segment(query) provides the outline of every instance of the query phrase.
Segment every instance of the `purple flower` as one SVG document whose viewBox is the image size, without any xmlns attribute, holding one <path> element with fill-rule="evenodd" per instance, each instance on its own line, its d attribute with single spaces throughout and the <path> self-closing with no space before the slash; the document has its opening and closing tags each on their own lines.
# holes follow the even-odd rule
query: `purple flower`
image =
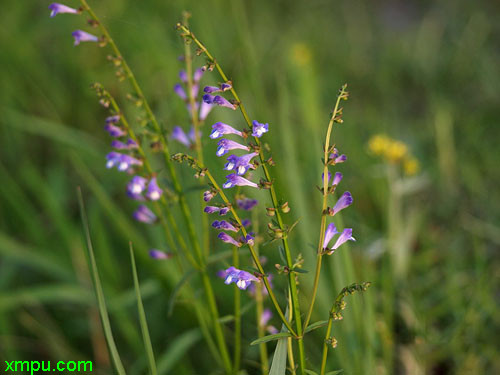
<svg viewBox="0 0 500 375">
<path fill-rule="evenodd" d="M 259 138 L 265 133 L 268 132 L 268 127 L 270 126 L 266 123 L 267 124 L 260 123 L 255 120 L 251 123 L 253 124 L 253 129 L 252 136 Z"/>
<path fill-rule="evenodd" d="M 225 232 L 221 232 L 220 234 L 219 232 L 218 238 L 222 240 L 223 242 L 232 244 L 233 245 L 239 247 L 243 246 L 242 245 L 241 243 L 237 241 Z"/>
<path fill-rule="evenodd" d="M 236 283 L 237 287 L 242 290 L 246 290 L 250 286 L 252 282 L 257 282 L 260 280 L 250 273 L 242 270 L 236 269 L 235 267 L 231 267 L 226 270 L 225 284 L 228 285 L 233 282 Z"/>
<path fill-rule="evenodd" d="M 218 147 L 216 153 L 216 155 L 220 157 L 221 156 L 225 155 L 229 150 L 238 149 L 249 150 L 249 147 L 243 145 L 237 142 L 230 140 L 226 139 L 222 139 L 217 143 Z"/>
<path fill-rule="evenodd" d="M 75 39 L 74 41 L 74 45 L 76 46 L 80 44 L 82 42 L 96 42 L 100 39 L 98 37 L 88 33 L 81 30 L 77 30 L 72 33 L 72 35 Z"/>
<path fill-rule="evenodd" d="M 247 237 L 243 237 L 239 240 L 243 243 L 247 244 L 251 246 L 253 246 L 255 241 L 254 234 L 253 232 L 250 233 L 245 236 Z"/>
<path fill-rule="evenodd" d="M 241 136 L 243 135 L 243 133 L 226 124 L 221 122 L 218 122 L 212 125 L 212 131 L 210 135 L 210 138 L 215 139 L 219 138 L 224 135 L 227 134 L 235 134 Z"/>
<path fill-rule="evenodd" d="M 127 193 L 130 198 L 137 200 L 142 200 L 143 198 L 141 194 L 142 194 L 146 187 L 147 181 L 147 179 L 141 176 L 134 176 L 127 186 Z"/>
<path fill-rule="evenodd" d="M 248 186 L 256 188 L 258 188 L 258 185 L 253 182 L 246 179 L 234 173 L 226 176 L 227 180 L 222 186 L 222 187 L 226 189 L 229 188 L 236 186 Z"/>
<path fill-rule="evenodd" d="M 263 312 L 261 316 L 259 321 L 259 325 L 264 328 L 271 334 L 275 334 L 279 332 L 276 327 L 272 326 L 273 325 L 268 325 L 269 320 L 272 318 L 272 311 L 266 308 Z"/>
<path fill-rule="evenodd" d="M 188 81 L 188 77 L 186 71 L 182 70 L 179 73 L 179 77 L 182 82 L 187 83 Z"/>
<path fill-rule="evenodd" d="M 209 202 L 216 194 L 217 193 L 211 190 L 208 190 L 203 193 L 203 198 L 205 202 Z"/>
<path fill-rule="evenodd" d="M 128 133 L 121 128 L 121 127 L 114 125 L 111 123 L 107 123 L 104 127 L 105 130 L 113 137 L 121 137 L 127 134 Z"/>
<path fill-rule="evenodd" d="M 151 224 L 155 222 L 156 222 L 157 218 L 155 214 L 147 207 L 143 205 L 140 205 L 134 213 L 133 216 L 136 220 L 144 223 Z"/>
<path fill-rule="evenodd" d="M 233 104 L 223 97 L 218 95 L 214 96 L 213 96 L 209 94 L 205 94 L 204 96 L 203 94 L 203 100 L 205 103 L 212 104 L 229 108 L 235 110 L 237 107 L 237 105 Z"/>
<path fill-rule="evenodd" d="M 253 209 L 258 203 L 259 202 L 255 199 L 246 198 L 242 199 L 238 199 L 236 200 L 237 206 L 241 209 L 248 211 Z"/>
<path fill-rule="evenodd" d="M 193 74 L 193 79 L 194 83 L 198 83 L 201 79 L 204 73 L 204 70 L 200 68 L 197 68 Z"/>
<path fill-rule="evenodd" d="M 223 82 L 220 86 L 221 90 L 224 92 L 232 89 L 232 85 L 228 82 L 224 83 Z"/>
<path fill-rule="evenodd" d="M 207 86 L 205 87 L 204 87 L 203 91 L 208 94 L 217 92 L 221 92 L 222 91 L 220 87 L 214 86 Z"/>
<path fill-rule="evenodd" d="M 334 163 L 337 164 L 345 162 L 347 160 L 347 156 L 343 154 L 339 156 L 338 153 L 338 151 L 335 147 L 332 154 L 330 154 L 329 159 L 334 159 Z"/>
<path fill-rule="evenodd" d="M 160 199 L 163 192 L 161 188 L 158 186 L 156 177 L 154 177 L 149 181 L 148 188 L 146 194 L 145 194 L 148 199 L 152 201 L 155 201 Z"/>
<path fill-rule="evenodd" d="M 213 227 L 220 230 L 228 230 L 230 231 L 237 232 L 240 230 L 232 224 L 224 220 L 218 221 L 217 220 L 212 223 L 212 227 Z"/>
<path fill-rule="evenodd" d="M 329 182 L 331 178 L 331 174 L 332 173 L 328 172 L 327 181 L 326 185 L 328 186 L 329 184 Z M 324 180 L 324 173 L 322 173 L 321 178 L 322 183 Z"/>
<path fill-rule="evenodd" d="M 217 212 L 218 212 L 222 209 L 220 207 L 212 206 L 207 206 L 204 208 L 204 212 L 210 214 Z"/>
<path fill-rule="evenodd" d="M 191 141 L 181 127 L 175 125 L 172 131 L 171 138 L 175 140 L 188 147 L 191 145 Z"/>
<path fill-rule="evenodd" d="M 241 223 L 243 227 L 247 228 L 248 227 L 251 225 L 251 221 L 248 219 L 243 219 Z"/>
<path fill-rule="evenodd" d="M 347 191 L 346 191 L 338 200 L 333 208 L 333 214 L 335 214 L 339 212 L 353 203 L 353 199 L 351 193 Z"/>
<path fill-rule="evenodd" d="M 163 260 L 169 259 L 172 258 L 173 254 L 171 253 L 166 253 L 162 251 L 155 249 L 151 249 L 149 252 L 150 257 L 154 259 Z"/>
<path fill-rule="evenodd" d="M 181 84 L 175 84 L 174 87 L 174 92 L 183 100 L 187 100 L 187 96 L 184 89 Z"/>
<path fill-rule="evenodd" d="M 204 121 L 214 106 L 213 104 L 207 103 L 203 101 L 202 100 L 199 115 L 199 119 L 200 121 Z"/>
<path fill-rule="evenodd" d="M 106 166 L 108 169 L 114 167 L 116 164 L 118 171 L 123 171 L 127 170 L 130 166 L 135 165 L 142 165 L 142 161 L 128 155 L 115 152 L 110 152 L 106 157 L 107 161 Z"/>
<path fill-rule="evenodd" d="M 116 149 L 133 149 L 138 147 L 138 145 L 134 140 L 130 139 L 128 139 L 126 143 L 124 143 L 118 140 L 113 140 L 111 143 L 111 147 L 115 148 Z"/>
<path fill-rule="evenodd" d="M 238 175 L 243 175 L 247 172 L 250 167 L 253 167 L 253 164 L 250 163 L 251 159 L 258 155 L 257 153 L 250 153 L 239 157 L 232 155 L 227 158 L 227 162 L 224 168 L 226 170 L 236 170 Z"/>
<path fill-rule="evenodd" d="M 333 180 L 332 185 L 334 186 L 338 185 L 341 181 L 343 177 L 342 173 L 338 172 L 336 172 L 334 177 Z"/>
<path fill-rule="evenodd" d="M 60 14 L 65 13 L 78 14 L 79 12 L 78 10 L 59 3 L 53 3 L 48 6 L 49 10 L 51 10 L 50 17 L 55 17 L 57 14 L 62 13 Z"/>
<path fill-rule="evenodd" d="M 349 240 L 354 241 L 355 241 L 355 239 L 352 235 L 352 228 L 345 228 L 333 246 L 327 254 L 331 254 L 338 248 L 343 244 Z"/>
<path fill-rule="evenodd" d="M 219 215 L 222 216 L 226 215 L 229 211 L 230 210 L 229 207 L 222 207 L 219 211 Z"/>
<path fill-rule="evenodd" d="M 110 116 L 105 119 L 106 124 L 115 124 L 119 122 L 120 120 L 120 115 L 112 115 L 114 116 Z"/>
<path fill-rule="evenodd" d="M 325 249 L 327 248 L 329 243 L 334 236 L 339 233 L 337 230 L 335 225 L 333 224 L 335 223 L 330 223 L 332 224 L 329 224 L 325 232 L 325 234 L 322 248 Z"/>
</svg>

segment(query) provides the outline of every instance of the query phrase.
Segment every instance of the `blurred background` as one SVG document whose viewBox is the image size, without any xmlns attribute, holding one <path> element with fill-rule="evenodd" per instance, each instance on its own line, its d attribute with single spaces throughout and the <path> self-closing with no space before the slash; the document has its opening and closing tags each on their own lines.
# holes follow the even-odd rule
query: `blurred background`
<svg viewBox="0 0 500 375">
<path fill-rule="evenodd" d="M 333 324 L 338 347 L 330 352 L 328 369 L 343 369 L 345 374 L 500 374 L 498 346 L 499 328 L 500 156 L 498 152 L 500 105 L 500 3 L 491 1 L 333 1 L 329 0 L 227 1 L 140 1 L 89 1 L 110 31 L 136 75 L 157 116 L 168 130 L 174 125 L 189 127 L 185 106 L 172 91 L 182 65 L 183 44 L 174 28 L 184 9 L 192 12 L 191 27 L 227 71 L 253 119 L 270 124 L 269 141 L 277 164 L 272 170 L 281 193 L 292 209 L 289 222 L 301 219 L 291 238 L 294 251 L 303 253 L 308 274 L 301 275 L 302 296 L 307 297 L 311 289 L 321 210 L 321 150 L 329 118 L 339 87 L 348 82 L 351 99 L 344 103 L 344 123 L 334 128 L 333 141 L 349 160 L 337 168 L 344 174 L 341 189 L 353 192 L 355 205 L 342 213 L 343 226 L 352 227 L 357 241 L 326 258 L 314 320 L 328 319 L 328 310 L 340 289 L 351 282 L 372 281 L 372 286 L 365 294 L 348 298 L 343 321 Z M 104 168 L 109 139 L 103 130 L 105 112 L 89 86 L 98 80 L 127 105 L 128 83 L 117 81 L 106 57 L 108 51 L 90 43 L 74 47 L 71 32 L 76 29 L 91 31 L 81 16 L 65 15 L 49 18 L 48 1 L 4 0 L 0 37 L 0 360 L 94 360 L 96 373 L 109 374 L 111 370 L 86 259 L 75 187 L 83 189 L 98 263 L 117 344 L 129 374 L 145 374 L 146 360 L 139 330 L 127 244 L 130 239 L 135 243 L 145 306 L 160 374 L 217 374 L 187 301 L 178 300 L 171 315 L 168 308 L 177 282 L 167 275 L 171 265 L 148 259 L 149 247 L 165 248 L 160 230 L 139 225 L 130 218 L 136 205 L 125 196 L 126 175 Z M 257 374 L 258 349 L 248 345 L 256 335 L 251 311 L 244 327 L 243 361 L 248 374 Z M 324 331 L 320 329 L 306 338 L 307 356 L 312 369 L 318 369 Z M 213 110 L 202 132 L 208 136 L 210 123 L 221 121 L 242 127 L 242 120 L 237 112 Z M 231 314 L 232 288 L 215 285 L 222 315 Z M 214 156 L 215 143 L 204 136 L 205 154 L 209 168 L 221 170 L 222 161 Z M 413 164 L 391 154 L 391 141 L 377 134 L 398 140 Z M 275 244 L 260 249 L 269 258 L 268 269 L 279 259 Z M 197 186 L 190 170 L 178 165 L 185 187 Z M 205 84 L 219 81 L 214 73 L 206 75 Z M 225 247 L 213 240 L 214 253 Z M 79 1 L 69 0 L 64 4 L 79 7 Z M 225 262 L 211 266 L 214 274 Z M 194 203 L 199 191 L 192 189 Z M 205 64 L 199 57 L 194 65 Z"/>
</svg>

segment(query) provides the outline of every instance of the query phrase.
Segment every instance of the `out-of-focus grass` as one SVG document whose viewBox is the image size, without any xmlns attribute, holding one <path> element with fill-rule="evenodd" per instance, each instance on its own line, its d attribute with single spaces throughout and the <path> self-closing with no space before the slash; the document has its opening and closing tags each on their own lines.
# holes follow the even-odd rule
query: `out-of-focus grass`
<svg viewBox="0 0 500 375">
<path fill-rule="evenodd" d="M 229 73 L 254 119 L 270 123 L 272 131 L 267 135 L 277 166 L 272 171 L 299 224 L 292 237 L 293 248 L 303 254 L 312 273 L 319 221 L 320 198 L 314 185 L 320 182 L 322 141 L 337 89 L 347 81 L 352 98 L 345 105 L 345 123 L 334 130 L 334 141 L 350 160 L 338 168 L 344 173 L 342 188 L 351 190 L 355 199 L 354 209 L 346 210 L 342 222 L 355 230 L 357 242 L 326 259 L 314 321 L 327 318 L 327 310 L 340 289 L 351 282 L 369 280 L 374 284 L 362 297 L 355 295 L 348 305 L 344 320 L 333 327 L 339 344 L 329 363 L 330 369 L 344 368 L 347 374 L 402 373 L 470 374 L 500 373 L 496 343 L 499 325 L 497 309 L 500 224 L 498 129 L 500 90 L 498 4 L 486 1 L 446 1 L 435 3 L 384 1 L 319 1 L 141 2 L 112 0 L 93 3 L 132 66 L 158 117 L 169 128 L 174 124 L 187 125 L 187 114 L 171 89 L 177 78 L 182 45 L 173 28 L 185 8 L 192 12 L 191 28 L 206 44 Z M 141 343 L 126 243 L 132 239 L 136 252 L 143 299 L 160 373 L 209 373 L 213 359 L 200 353 L 200 337 L 189 301 L 179 300 L 172 315 L 167 314 L 169 297 L 179 278 L 171 265 L 149 261 L 146 249 L 163 246 L 161 231 L 138 225 L 129 219 L 134 206 L 124 195 L 124 176 L 103 168 L 108 139 L 102 130 L 105 115 L 88 86 L 95 81 L 103 82 L 124 104 L 128 85 L 117 83 L 101 49 L 91 45 L 72 46 L 71 30 L 86 27 L 80 17 L 65 15 L 48 18 L 47 2 L 5 1 L 0 34 L 0 256 L 0 360 L 91 358 L 102 372 L 107 373 L 109 364 L 84 255 L 75 188 L 82 186 L 115 338 L 129 373 L 140 373 L 148 366 Z M 430 182 L 425 189 L 405 199 L 405 208 L 418 209 L 408 277 L 394 286 L 380 240 L 387 237 L 388 188 L 377 163 L 365 150 L 369 136 L 382 131 L 409 144 Z M 313 369 L 319 363 L 321 334 L 306 337 L 309 361 Z M 222 285 L 216 289 L 223 316 L 231 313 L 230 290 Z M 394 323 L 388 322 L 387 309 L 393 287 L 400 293 Z M 399 342 L 397 370 L 387 359 L 385 349 L 394 340 Z M 221 169 L 214 155 L 214 142 L 205 141 L 207 164 L 213 169 Z M 242 120 L 235 114 L 217 110 L 210 118 L 237 124 Z M 301 276 L 304 297 L 311 288 L 312 274 Z M 249 362 L 257 358 L 257 352 L 245 346 L 243 355 Z M 273 260 L 278 258 L 273 245 L 260 250 Z M 181 169 L 186 186 L 196 186 L 189 173 Z M 246 344 L 257 334 L 250 328 L 243 329 Z"/>
</svg>

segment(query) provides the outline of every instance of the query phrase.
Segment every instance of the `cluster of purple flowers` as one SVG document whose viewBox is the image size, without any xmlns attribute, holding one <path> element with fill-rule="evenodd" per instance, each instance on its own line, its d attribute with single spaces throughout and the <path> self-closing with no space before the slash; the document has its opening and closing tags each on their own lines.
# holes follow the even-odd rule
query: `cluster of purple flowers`
<svg viewBox="0 0 500 375">
<path fill-rule="evenodd" d="M 355 242 L 355 239 L 352 235 L 352 228 L 346 228 L 341 232 L 338 231 L 334 223 L 329 223 L 325 232 L 322 248 L 325 253 L 330 255 L 344 243 L 350 240 Z M 329 215 L 332 216 L 351 205 L 354 201 L 350 192 L 345 191 L 335 204 L 333 208 L 329 209 Z M 343 154 L 339 156 L 338 150 L 335 147 L 329 157 L 330 163 L 334 165 L 345 162 L 348 158 Z M 333 190 L 335 190 L 337 186 L 341 181 L 343 177 L 340 172 L 336 172 L 334 176 L 333 175 L 332 186 Z M 327 247 L 332 240 L 337 234 L 340 234 L 331 248 Z M 330 172 L 328 172 L 327 181 L 327 190 L 328 188 L 332 177 Z M 322 181 L 324 178 L 324 173 L 322 176 Z"/>
</svg>

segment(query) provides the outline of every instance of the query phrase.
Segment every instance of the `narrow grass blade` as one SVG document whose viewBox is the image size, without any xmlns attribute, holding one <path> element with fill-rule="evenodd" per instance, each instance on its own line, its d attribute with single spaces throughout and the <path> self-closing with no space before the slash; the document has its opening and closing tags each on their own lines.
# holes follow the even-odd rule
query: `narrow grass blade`
<svg viewBox="0 0 500 375">
<path fill-rule="evenodd" d="M 82 222 L 87 246 L 91 270 L 100 314 L 105 335 L 113 362 L 116 370 L 119 375 L 126 375 L 125 371 L 116 346 L 113 336 L 110 322 L 103 291 L 94 254 L 90 233 L 89 227 L 85 210 L 82 193 L 80 187 L 77 190 Z"/>
<path fill-rule="evenodd" d="M 151 375 L 157 375 L 157 370 L 155 361 L 154 354 L 151 342 L 148 328 L 147 321 L 142 301 L 138 278 L 132 243 L 130 241 L 129 245 L 133 276 L 134 284 L 136 295 L 139 318 L 144 344 L 146 351 Z"/>
<path fill-rule="evenodd" d="M 328 323 L 328 321 L 327 320 L 323 320 L 321 321 L 320 321 L 313 323 L 309 325 L 308 326 L 304 332 L 305 333 L 307 333 L 316 329 L 327 325 Z"/>
<path fill-rule="evenodd" d="M 285 338 L 279 339 L 275 350 L 270 370 L 269 375 L 286 375 L 287 349 L 287 343 L 288 339 L 286 335 Z M 280 333 L 289 333 L 285 326 L 283 324 Z M 289 315 L 289 310 L 287 306 L 285 316 L 287 320 Z"/>
<path fill-rule="evenodd" d="M 284 338 L 291 337 L 291 334 L 288 332 L 280 332 L 280 333 L 269 335 L 262 337 L 251 342 L 250 345 L 255 345 L 267 342 Z"/>
</svg>

